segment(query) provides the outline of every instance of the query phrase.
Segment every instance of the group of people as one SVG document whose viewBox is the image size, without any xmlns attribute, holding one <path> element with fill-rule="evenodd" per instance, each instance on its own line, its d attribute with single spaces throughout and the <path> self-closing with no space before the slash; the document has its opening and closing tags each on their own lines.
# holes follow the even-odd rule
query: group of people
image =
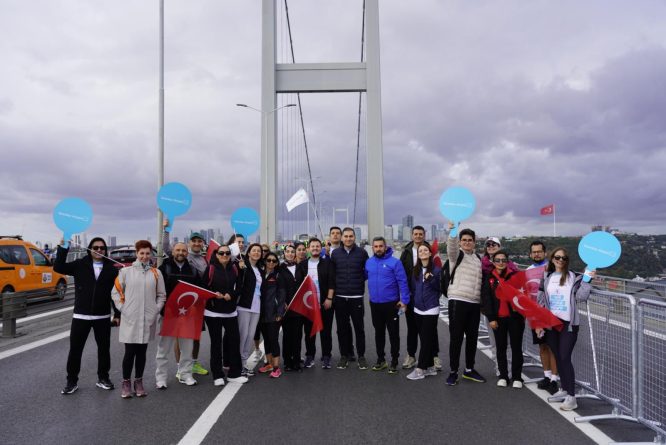
<svg viewBox="0 0 666 445">
<path fill-rule="evenodd" d="M 265 244 L 252 243 L 246 249 L 244 237 L 236 233 L 206 260 L 203 236 L 194 232 L 187 243 L 174 243 L 169 256 L 158 269 L 151 264 L 152 246 L 146 239 L 136 243 L 137 260 L 129 267 L 118 269 L 108 257 L 105 240 L 96 237 L 89 243 L 87 257 L 66 263 L 67 249 L 59 245 L 54 270 L 75 277 L 75 301 L 67 363 L 67 383 L 61 393 L 70 395 L 76 391 L 83 347 L 92 328 L 98 348 L 98 387 L 107 390 L 115 389 L 109 378 L 111 325 L 119 325 L 119 340 L 126 347 L 122 363 L 122 398 L 147 396 L 143 381 L 148 342 L 154 340 L 164 320 L 164 308 L 179 280 L 207 289 L 216 295 L 206 302 L 202 327 L 210 335 L 210 364 L 214 386 L 223 386 L 227 382 L 245 383 L 256 371 L 277 379 L 285 372 L 300 372 L 315 365 L 317 336 L 311 336 L 312 321 L 288 308 L 300 285 L 310 276 L 317 290 L 323 327 L 319 333 L 322 369 L 332 369 L 333 322 L 335 318 L 340 356 L 335 367 L 345 369 L 354 361 L 362 371 L 370 367 L 366 359 L 364 326 L 366 281 L 377 359 L 371 370 L 398 374 L 400 350 L 399 321 L 403 313 L 407 324 L 407 353 L 401 367 L 410 371 L 406 378 L 417 381 L 436 374 L 443 368 L 439 355 L 438 326 L 441 294 L 447 296 L 450 340 L 448 386 L 459 383 L 462 346 L 465 341 L 465 362 L 461 378 L 481 383 L 487 380 L 474 368 L 481 315 L 485 316 L 493 333 L 499 387 L 522 388 L 522 345 L 525 320 L 517 309 L 496 296 L 496 288 L 519 271 L 496 237 L 486 239 L 483 257 L 476 253 L 476 234 L 470 229 L 462 229 L 457 237 L 449 237 L 446 244 L 447 261 L 443 264 L 438 254 L 425 240 L 425 228 L 414 226 L 411 240 L 397 259 L 383 237 L 372 238 L 372 256 L 356 244 L 354 229 L 331 227 L 326 245 L 316 238 L 285 246 L 283 260 Z M 533 267 L 545 267 L 537 301 L 562 321 L 564 329 L 533 330 L 533 341 L 539 345 L 545 375 L 538 385 L 563 402 L 561 409 L 575 409 L 574 385 L 575 379 L 571 356 L 577 337 L 579 321 L 576 304 L 589 296 L 590 285 L 569 270 L 567 250 L 556 247 L 547 258 L 545 243 L 538 241 L 529 246 Z M 178 382 L 189 386 L 198 383 L 192 374 L 208 374 L 199 361 L 199 341 L 158 335 L 156 359 L 155 387 L 162 390 L 167 389 L 171 356 L 176 360 Z M 512 348 L 511 374 L 508 369 L 507 348 Z M 390 360 L 386 360 L 386 332 L 390 342 Z M 164 246 L 169 247 L 169 236 L 165 231 Z M 305 357 L 300 356 L 305 337 Z M 265 356 L 260 347 L 262 337 Z"/>
</svg>

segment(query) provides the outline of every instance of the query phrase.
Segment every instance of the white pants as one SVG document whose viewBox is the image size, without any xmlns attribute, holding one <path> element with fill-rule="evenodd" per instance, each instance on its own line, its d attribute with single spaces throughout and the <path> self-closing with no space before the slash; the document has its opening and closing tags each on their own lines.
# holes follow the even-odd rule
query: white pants
<svg viewBox="0 0 666 445">
<path fill-rule="evenodd" d="M 254 347 L 254 336 L 260 317 L 260 313 L 255 313 L 238 310 L 238 318 L 240 338 L 240 349 L 241 357 L 244 367 L 248 358 L 253 351 Z"/>
<path fill-rule="evenodd" d="M 180 361 L 178 365 L 178 370 L 182 380 L 192 376 L 192 370 L 193 360 L 192 356 L 194 339 L 180 338 L 165 336 L 158 336 L 158 340 L 156 358 L 156 369 L 155 373 L 157 385 L 167 384 L 168 374 L 169 355 L 173 354 L 175 358 L 174 345 L 178 340 L 180 351 Z M 160 316 L 158 322 L 158 332 L 161 331 L 163 317 Z"/>
</svg>

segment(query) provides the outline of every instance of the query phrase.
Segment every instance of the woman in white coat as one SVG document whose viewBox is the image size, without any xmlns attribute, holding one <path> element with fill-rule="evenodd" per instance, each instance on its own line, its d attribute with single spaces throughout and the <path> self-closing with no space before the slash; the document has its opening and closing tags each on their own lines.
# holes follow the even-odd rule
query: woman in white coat
<svg viewBox="0 0 666 445">
<path fill-rule="evenodd" d="M 121 313 L 121 322 L 119 332 L 119 341 L 126 344 L 122 367 L 123 376 L 121 398 L 132 398 L 131 374 L 133 367 L 135 372 L 134 391 L 137 397 L 143 397 L 147 395 L 143 385 L 142 378 L 146 360 L 147 343 L 155 338 L 156 324 L 159 313 L 166 301 L 166 294 L 163 276 L 159 270 L 151 266 L 152 245 L 149 241 L 141 240 L 136 242 L 137 260 L 130 266 L 120 270 L 111 294 L 116 306 Z"/>
</svg>

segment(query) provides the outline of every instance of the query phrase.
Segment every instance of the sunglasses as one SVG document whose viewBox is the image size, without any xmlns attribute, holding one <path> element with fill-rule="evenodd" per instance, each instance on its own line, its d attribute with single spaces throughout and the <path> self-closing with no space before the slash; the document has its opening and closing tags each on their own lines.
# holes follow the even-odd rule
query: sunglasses
<svg viewBox="0 0 666 445">
<path fill-rule="evenodd" d="M 505 258 L 498 258 L 493 260 L 494 263 L 508 263 L 509 260 Z"/>
<path fill-rule="evenodd" d="M 554 255 L 553 258 L 554 260 L 563 261 L 568 261 L 568 257 L 566 256 Z"/>
<path fill-rule="evenodd" d="M 268 263 L 278 263 L 278 260 L 274 259 L 266 259 L 265 262 Z"/>
<path fill-rule="evenodd" d="M 488 243 L 486 243 L 486 247 L 499 247 L 499 244 L 492 242 Z"/>
<path fill-rule="evenodd" d="M 103 246 L 93 246 L 92 245 L 91 250 L 98 251 L 103 251 L 107 249 Z"/>
<path fill-rule="evenodd" d="M 264 253 L 268 253 L 271 251 L 268 249 L 262 249 L 262 252 Z"/>
<path fill-rule="evenodd" d="M 231 255 L 231 252 L 229 251 L 219 251 L 218 250 L 217 255 L 222 256 L 227 256 Z"/>
</svg>

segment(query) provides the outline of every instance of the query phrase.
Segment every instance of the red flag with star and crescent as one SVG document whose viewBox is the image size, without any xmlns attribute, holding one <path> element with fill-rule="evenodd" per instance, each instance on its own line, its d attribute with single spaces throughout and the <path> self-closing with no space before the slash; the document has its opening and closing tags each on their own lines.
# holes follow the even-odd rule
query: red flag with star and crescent
<svg viewBox="0 0 666 445">
<path fill-rule="evenodd" d="M 206 260 L 208 264 L 210 264 L 212 256 L 216 253 L 220 246 L 218 242 L 213 239 L 212 238 L 209 242 L 207 249 L 206 256 Z"/>
<path fill-rule="evenodd" d="M 526 276 L 524 272 L 518 272 L 512 276 L 508 281 L 500 280 L 495 292 L 496 297 L 501 301 L 509 303 L 515 311 L 519 312 L 528 322 L 532 329 L 542 329 L 553 328 L 559 331 L 563 326 L 562 322 L 548 309 L 541 306 L 535 301 L 533 301 L 525 291 L 526 287 Z"/>
<path fill-rule="evenodd" d="M 315 334 L 323 329 L 323 322 L 321 316 L 321 310 L 318 295 L 317 288 L 314 282 L 310 276 L 307 276 L 297 291 L 287 309 L 302 315 L 310 320 L 313 324 L 310 334 L 311 337 L 317 335 Z"/>
<path fill-rule="evenodd" d="M 163 321 L 160 335 L 181 338 L 190 338 L 195 340 L 199 340 L 201 334 L 205 304 L 208 299 L 217 297 L 215 293 L 194 285 L 179 280 L 177 284 L 168 297 L 165 308 Z"/>
</svg>

